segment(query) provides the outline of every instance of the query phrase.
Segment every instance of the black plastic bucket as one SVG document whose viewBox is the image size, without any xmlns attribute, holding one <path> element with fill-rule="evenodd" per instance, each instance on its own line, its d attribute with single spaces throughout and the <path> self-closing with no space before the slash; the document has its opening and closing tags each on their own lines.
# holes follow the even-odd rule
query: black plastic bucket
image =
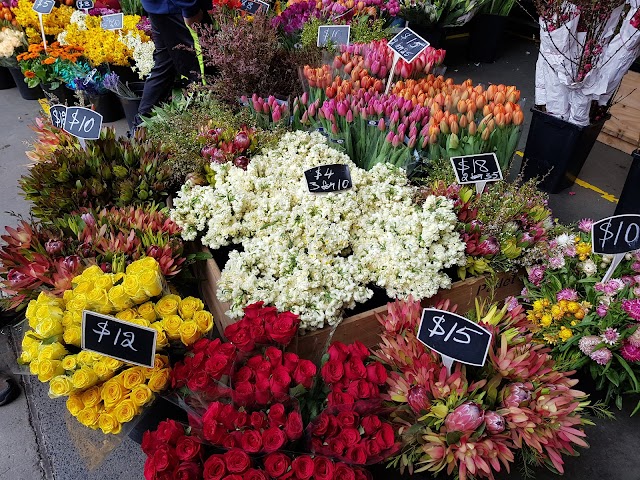
<svg viewBox="0 0 640 480">
<path fill-rule="evenodd" d="M 542 179 L 539 186 L 542 190 L 551 193 L 557 193 L 573 185 L 581 170 L 607 118 L 593 124 L 584 127 L 573 124 L 536 109 L 531 109 L 533 115 L 525 149 L 521 173 L 526 180 L 535 177 Z"/>
<path fill-rule="evenodd" d="M 493 63 L 499 56 L 501 52 L 502 40 L 508 17 L 504 16 L 488 14 L 479 14 L 472 20 L 471 24 L 469 46 L 469 59 L 474 62 Z"/>
<path fill-rule="evenodd" d="M 4 67 L 0 67 L 0 90 L 4 90 L 9 89 L 16 87 L 16 84 L 10 72 L 9 72 L 8 68 Z"/>
<path fill-rule="evenodd" d="M 45 97 L 45 96 L 40 86 L 33 88 L 29 88 L 25 81 L 25 78 L 20 69 L 21 68 L 9 67 L 9 71 L 14 80 L 15 83 L 22 98 L 26 100 L 37 100 Z"/>
<path fill-rule="evenodd" d="M 130 131 L 136 126 L 136 119 L 144 87 L 144 82 L 131 82 L 126 85 L 139 97 L 133 98 L 119 97 Z"/>
<path fill-rule="evenodd" d="M 635 150 L 632 154 L 632 163 L 628 174 L 617 206 L 615 211 L 615 215 L 630 214 L 640 214 L 640 150 Z"/>
<path fill-rule="evenodd" d="M 61 104 L 69 106 L 73 106 L 76 102 L 75 91 L 70 89 L 62 84 L 58 88 L 53 89 L 48 85 L 43 85 L 42 88 L 46 97 L 51 101 L 57 104 Z"/>
<path fill-rule="evenodd" d="M 107 92 L 107 93 L 91 97 L 91 101 L 94 106 L 95 111 L 101 114 L 103 118 L 103 122 L 107 123 L 114 122 L 121 119 L 125 116 L 121 103 L 113 92 Z"/>
</svg>

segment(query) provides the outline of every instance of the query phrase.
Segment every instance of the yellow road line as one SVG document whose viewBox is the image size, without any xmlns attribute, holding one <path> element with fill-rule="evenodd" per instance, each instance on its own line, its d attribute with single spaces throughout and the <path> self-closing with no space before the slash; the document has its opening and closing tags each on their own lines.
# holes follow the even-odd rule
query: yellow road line
<svg viewBox="0 0 640 480">
<path fill-rule="evenodd" d="M 593 191 L 599 194 L 604 199 L 610 202 L 618 204 L 619 199 L 614 196 L 591 184 L 585 181 L 578 178 L 574 183 L 582 187 Z M 516 154 L 523 158 L 523 151 L 516 151 Z"/>
</svg>

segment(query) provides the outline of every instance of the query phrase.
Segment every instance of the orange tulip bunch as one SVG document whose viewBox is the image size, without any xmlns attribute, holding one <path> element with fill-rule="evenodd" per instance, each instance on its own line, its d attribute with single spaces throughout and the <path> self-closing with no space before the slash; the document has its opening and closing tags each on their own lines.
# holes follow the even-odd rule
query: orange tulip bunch
<svg viewBox="0 0 640 480">
<path fill-rule="evenodd" d="M 361 69 L 356 73 L 352 72 L 351 79 L 344 79 L 339 76 L 332 77 L 329 65 L 324 65 L 319 68 L 312 68 L 307 65 L 303 70 L 304 75 L 308 82 L 311 88 L 310 97 L 312 101 L 326 97 L 330 99 L 335 98 L 339 100 L 344 100 L 348 94 L 361 90 L 371 93 L 381 93 L 384 89 L 384 81 L 367 74 L 366 70 Z"/>
</svg>

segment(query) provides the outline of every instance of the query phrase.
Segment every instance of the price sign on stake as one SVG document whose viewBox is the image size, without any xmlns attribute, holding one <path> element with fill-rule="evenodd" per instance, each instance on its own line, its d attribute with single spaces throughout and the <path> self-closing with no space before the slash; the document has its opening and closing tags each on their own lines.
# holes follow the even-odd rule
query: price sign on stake
<svg viewBox="0 0 640 480">
<path fill-rule="evenodd" d="M 443 362 L 447 368 L 450 376 L 453 361 L 458 361 L 469 365 L 484 366 L 492 336 L 489 331 L 470 320 L 456 314 L 431 308 L 424 308 L 417 338 L 428 347 L 442 356 Z"/>
<path fill-rule="evenodd" d="M 36 0 L 33 4 L 32 8 L 38 15 L 41 32 L 42 39 L 45 52 L 47 51 L 47 44 L 46 40 L 44 27 L 43 22 L 43 14 L 50 14 L 55 4 L 54 0 Z"/>
<path fill-rule="evenodd" d="M 126 362 L 146 367 L 153 368 L 155 361 L 155 355 L 157 331 L 153 328 L 141 326 L 98 313 L 84 310 L 82 321 L 82 336 L 81 343 L 82 349 L 91 351 Z"/>
<path fill-rule="evenodd" d="M 640 249 L 640 215 L 630 214 L 608 217 L 594 223 L 592 227 L 592 252 L 599 254 L 615 255 L 602 281 L 605 282 L 609 280 L 613 273 L 624 257 L 626 253 L 638 250 Z"/>
<path fill-rule="evenodd" d="M 50 107 L 50 115 L 53 126 L 57 128 L 63 129 L 64 127 L 67 107 L 64 105 L 54 105 Z"/>
<path fill-rule="evenodd" d="M 123 29 L 123 13 L 118 13 L 114 14 L 106 15 L 101 16 L 101 28 L 104 30 L 119 30 Z"/>
<path fill-rule="evenodd" d="M 77 9 L 82 10 L 89 10 L 94 8 L 94 4 L 93 0 L 76 0 L 76 5 Z"/>
<path fill-rule="evenodd" d="M 487 183 L 503 179 L 502 173 L 495 153 L 488 153 L 484 154 L 477 154 L 465 156 L 451 157 L 450 160 L 453 166 L 458 184 L 467 184 L 476 183 L 476 193 L 481 193 Z"/>
<path fill-rule="evenodd" d="M 325 165 L 306 170 L 304 173 L 308 188 L 310 193 L 319 193 L 338 192 L 352 188 L 352 182 L 348 165 L 338 164 L 332 164 L 330 165 Z"/>
<path fill-rule="evenodd" d="M 254 15 L 261 11 L 265 13 L 269 10 L 270 6 L 269 4 L 260 0 L 242 0 L 241 9 L 249 14 Z"/>
<path fill-rule="evenodd" d="M 387 83 L 385 94 L 388 94 L 390 89 L 397 62 L 401 58 L 408 63 L 412 63 L 420 54 L 424 50 L 431 44 L 407 27 L 403 29 L 394 37 L 388 42 L 387 46 L 394 52 L 394 56 L 392 66 Z"/>
<path fill-rule="evenodd" d="M 319 47 L 323 47 L 330 43 L 334 45 L 349 45 L 350 33 L 350 25 L 321 25 L 318 30 L 317 45 Z"/>
</svg>

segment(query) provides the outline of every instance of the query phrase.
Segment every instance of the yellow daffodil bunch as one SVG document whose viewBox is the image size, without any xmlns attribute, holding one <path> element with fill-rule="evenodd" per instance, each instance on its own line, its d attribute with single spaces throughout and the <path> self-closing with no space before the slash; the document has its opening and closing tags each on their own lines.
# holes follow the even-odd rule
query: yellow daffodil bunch
<svg viewBox="0 0 640 480">
<path fill-rule="evenodd" d="M 134 367 L 129 368 L 101 384 L 93 386 L 81 392 L 71 394 L 67 400 L 66 405 L 70 413 L 83 425 L 93 429 L 101 429 L 104 434 L 118 434 L 121 430 L 123 424 L 130 421 L 141 412 L 142 408 L 152 400 L 155 395 L 169 386 L 171 370 L 169 366 L 168 357 L 156 354 L 154 368 Z"/>
<path fill-rule="evenodd" d="M 25 30 L 29 44 L 37 44 L 42 42 L 38 15 L 33 9 L 33 4 L 32 0 L 18 0 L 18 5 L 12 9 L 18 23 Z M 63 5 L 53 7 L 50 14 L 42 16 L 45 34 L 55 36 L 62 32 L 69 23 L 72 15 L 75 9 L 69 6 Z"/>
<path fill-rule="evenodd" d="M 75 11 L 71 17 L 70 22 L 58 36 L 58 41 L 64 45 L 82 45 L 84 49 L 84 55 L 92 66 L 97 66 L 104 63 L 121 66 L 129 66 L 132 62 L 134 55 L 134 50 L 127 41 L 127 37 L 139 38 L 142 43 L 152 42 L 147 34 L 135 27 L 140 21 L 141 17 L 134 15 L 124 15 L 123 30 L 102 30 L 99 17 L 86 15 L 80 11 Z"/>
<path fill-rule="evenodd" d="M 81 350 L 82 324 L 83 311 L 87 310 L 114 316 L 122 321 L 153 328 L 157 331 L 156 350 L 167 348 L 172 340 L 190 346 L 213 328 L 213 316 L 205 310 L 203 302 L 197 298 L 168 294 L 162 296 L 165 284 L 158 262 L 150 256 L 130 263 L 124 273 L 105 273 L 97 266 L 91 266 L 72 279 L 73 289 L 66 291 L 61 299 L 42 293 L 27 306 L 26 317 L 30 328 L 24 336 L 19 363 L 29 366 L 30 372 L 42 382 L 49 382 L 49 395 L 53 398 L 68 396 L 75 398 L 68 403 L 70 412 L 84 425 L 102 429 L 106 433 L 117 433 L 131 411 L 129 407 L 115 408 L 122 397 L 131 400 L 138 408 L 149 400 L 144 394 L 147 390 L 158 392 L 164 388 L 170 372 L 166 358 L 156 355 L 156 364 L 152 370 L 139 367 L 89 351 Z M 99 401 L 91 401 L 96 391 L 101 395 Z M 135 379 L 146 379 L 145 388 L 136 388 L 143 383 Z M 118 387 L 121 383 L 123 393 L 120 397 Z M 90 410 L 81 415 L 86 406 Z M 83 407 L 77 410 L 81 400 Z M 108 415 L 101 420 L 103 414 Z"/>
</svg>

